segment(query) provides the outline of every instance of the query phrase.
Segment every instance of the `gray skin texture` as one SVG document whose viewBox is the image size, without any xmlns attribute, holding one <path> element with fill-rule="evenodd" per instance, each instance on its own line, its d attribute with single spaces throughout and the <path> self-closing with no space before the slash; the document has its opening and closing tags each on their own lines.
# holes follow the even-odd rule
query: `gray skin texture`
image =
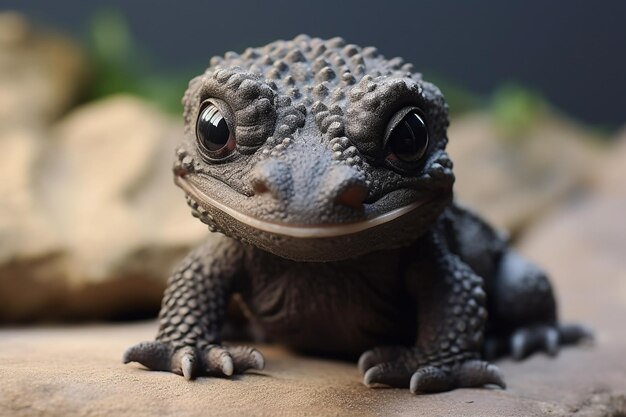
<svg viewBox="0 0 626 417">
<path fill-rule="evenodd" d="M 561 345 L 576 342 L 590 333 L 578 325 L 563 326 L 557 322 L 555 301 L 547 276 L 508 247 L 504 238 L 478 217 L 452 200 L 453 166 L 446 152 L 447 105 L 440 91 L 400 58 L 386 59 L 374 48 L 347 44 L 342 38 L 323 40 L 302 35 L 291 41 L 277 41 L 260 48 L 249 48 L 240 55 L 233 52 L 214 58 L 205 73 L 191 80 L 183 99 L 185 130 L 174 167 L 176 183 L 184 190 L 193 214 L 218 234 L 187 256 L 169 280 L 163 300 L 156 340 L 129 347 L 123 362 L 138 362 L 153 370 L 171 371 L 190 379 L 202 375 L 226 376 L 265 366 L 262 354 L 253 348 L 221 344 L 230 301 L 237 300 L 257 336 L 306 352 L 357 359 L 367 386 L 385 385 L 408 388 L 414 393 L 445 391 L 459 387 L 505 386 L 501 372 L 487 360 L 509 354 L 518 359 L 540 350 L 555 355 Z M 387 140 L 392 129 L 411 110 L 419 108 L 428 127 L 429 143 L 420 161 L 406 165 L 390 154 Z M 208 101 L 218 108 L 231 132 L 230 156 L 214 161 L 200 147 L 196 132 L 199 114 Z"/>
</svg>

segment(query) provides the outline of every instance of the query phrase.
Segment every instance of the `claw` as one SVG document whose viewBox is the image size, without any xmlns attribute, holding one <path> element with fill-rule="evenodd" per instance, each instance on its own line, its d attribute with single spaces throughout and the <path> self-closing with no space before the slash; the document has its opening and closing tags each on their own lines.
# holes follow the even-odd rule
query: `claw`
<svg viewBox="0 0 626 417">
<path fill-rule="evenodd" d="M 378 384 L 386 385 L 394 387 L 404 387 L 408 386 L 411 375 L 411 371 L 407 368 L 399 363 L 395 363 L 387 362 L 388 363 L 379 364 L 369 369 L 365 372 L 363 382 L 368 388 Z"/>
<path fill-rule="evenodd" d="M 379 385 L 384 385 L 399 388 L 409 387 L 412 393 L 428 393 L 448 391 L 458 387 L 481 387 L 485 385 L 496 385 L 504 389 L 506 385 L 502 374 L 498 367 L 482 360 L 459 360 L 454 366 L 442 368 L 437 361 L 420 357 L 419 350 L 415 347 L 394 347 L 390 346 L 377 348 L 364 352 L 359 359 L 359 369 L 364 372 L 363 381 L 364 385 L 371 387 Z M 540 340 L 535 336 L 539 333 L 535 331 L 529 339 L 522 333 L 519 342 L 522 353 L 528 340 L 535 341 Z M 394 358 L 383 362 L 379 360 L 386 357 Z"/>
<path fill-rule="evenodd" d="M 522 328 L 515 331 L 512 336 L 499 338 L 493 336 L 485 340 L 483 351 L 483 355 L 485 359 L 490 360 L 510 353 L 514 360 L 520 360 L 536 352 L 544 352 L 551 356 L 557 355 L 560 347 L 585 341 L 593 340 L 593 332 L 585 326 L 574 324 L 568 325 L 559 325 L 555 326 L 549 325 L 534 326 Z"/>
<path fill-rule="evenodd" d="M 229 376 L 233 375 L 234 369 L 234 365 L 232 357 L 229 355 L 225 355 L 222 357 L 221 364 L 221 369 L 224 375 Z"/>
<path fill-rule="evenodd" d="M 549 326 L 538 326 L 536 327 L 526 328 L 516 331 L 510 339 L 511 347 L 511 353 L 514 359 L 520 360 L 537 351 L 543 351 L 552 356 L 556 355 L 559 349 L 559 345 L 563 345 L 567 340 L 562 340 L 560 332 L 556 328 Z M 565 336 L 572 336 L 571 334 Z"/>
<path fill-rule="evenodd" d="M 127 363 L 135 361 L 140 363 L 152 370 L 163 371 L 169 371 L 183 376 L 190 381 L 200 374 L 231 376 L 235 373 L 241 373 L 251 368 L 260 370 L 264 368 L 265 362 L 263 355 L 256 349 L 244 346 L 226 347 L 214 344 L 209 346 L 201 352 L 190 346 L 175 349 L 168 344 L 158 341 L 140 343 L 127 349 L 123 356 L 123 362 Z"/>
<path fill-rule="evenodd" d="M 372 387 L 375 383 L 379 382 L 382 372 L 379 368 L 380 367 L 376 366 L 369 369 L 369 370 L 365 372 L 363 382 L 367 387 Z"/>
<path fill-rule="evenodd" d="M 359 357 L 358 364 L 358 368 L 361 373 L 361 374 L 365 374 L 371 367 L 375 365 L 376 361 L 375 360 L 375 355 L 373 351 L 369 350 L 365 352 Z"/>
<path fill-rule="evenodd" d="M 229 351 L 234 363 L 234 371 L 237 373 L 242 373 L 249 369 L 255 369 L 260 370 L 264 368 L 265 363 L 263 355 L 257 350 L 253 348 L 244 346 L 237 346 L 233 347 L 229 347 Z"/>
<path fill-rule="evenodd" d="M 260 370 L 264 369 L 265 365 L 265 361 L 263 356 L 260 352 L 255 349 L 251 352 L 251 356 L 254 362 L 252 368 L 259 370 Z"/>
<path fill-rule="evenodd" d="M 503 375 L 497 366 L 484 361 L 476 360 L 465 362 L 461 367 L 458 376 L 458 383 L 459 387 L 481 387 L 490 384 L 496 385 L 504 389 L 506 388 Z"/>
<path fill-rule="evenodd" d="M 191 380 L 193 378 L 195 359 L 194 355 L 190 352 L 186 352 L 183 356 L 181 360 L 181 367 L 183 375 L 186 380 Z"/>
<path fill-rule="evenodd" d="M 171 358 L 171 363 L 170 370 L 174 373 L 184 376 L 187 380 L 193 379 L 195 375 L 195 371 L 196 353 L 195 349 L 191 347 L 184 347 L 176 352 Z"/>
<path fill-rule="evenodd" d="M 136 345 L 130 347 L 124 352 L 123 359 L 123 363 L 136 362 L 140 363 L 150 369 L 160 371 L 169 371 L 171 368 L 171 363 L 170 359 L 172 354 L 172 349 L 168 346 L 160 342 L 153 341 L 151 342 L 142 342 Z"/>
<path fill-rule="evenodd" d="M 387 362 L 393 362 L 405 356 L 409 348 L 402 346 L 386 346 L 382 347 L 378 347 L 367 351 L 362 354 L 361 355 L 358 362 L 358 368 L 363 375 L 367 370 L 376 365 Z"/>
<path fill-rule="evenodd" d="M 556 356 L 558 352 L 559 344 L 559 334 L 557 330 L 553 328 L 547 328 L 543 336 L 544 349 L 547 354 L 551 356 Z"/>
<path fill-rule="evenodd" d="M 234 371 L 234 366 L 233 359 L 228 351 L 224 348 L 215 345 L 208 347 L 205 356 L 205 367 L 207 372 L 215 374 L 215 373 L 222 374 L 226 376 L 231 376 Z"/>
<path fill-rule="evenodd" d="M 454 380 L 449 374 L 438 368 L 432 366 L 428 366 L 420 369 L 413 374 L 410 380 L 410 390 L 412 394 L 421 393 L 449 391 L 454 388 Z"/>
<path fill-rule="evenodd" d="M 516 360 L 520 360 L 524 358 L 528 349 L 529 340 L 528 333 L 527 329 L 522 329 L 515 332 L 511 339 L 511 353 L 512 357 Z"/>
<path fill-rule="evenodd" d="M 582 325 L 574 324 L 568 324 L 566 325 L 560 325 L 558 329 L 560 344 L 563 345 L 573 344 L 583 340 L 593 340 L 594 336 L 592 331 L 587 327 Z"/>
</svg>

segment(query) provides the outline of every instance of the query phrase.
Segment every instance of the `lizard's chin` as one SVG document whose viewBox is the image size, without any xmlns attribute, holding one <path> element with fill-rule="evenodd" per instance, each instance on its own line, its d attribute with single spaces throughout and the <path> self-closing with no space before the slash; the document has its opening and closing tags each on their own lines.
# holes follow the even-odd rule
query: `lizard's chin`
<svg viewBox="0 0 626 417">
<path fill-rule="evenodd" d="M 194 216 L 209 226 L 210 231 L 216 231 L 279 256 L 298 261 L 326 262 L 353 258 L 370 252 L 408 245 L 419 237 L 449 203 L 452 195 L 429 197 L 413 197 L 398 207 L 359 219 L 338 223 L 312 224 L 293 224 L 284 222 L 265 220 L 245 213 L 214 198 L 197 186 L 189 178 L 182 176 L 175 176 L 175 183 L 186 192 L 188 203 L 192 209 Z M 402 201 L 399 197 L 404 190 L 398 190 L 390 194 L 388 199 Z M 380 200 L 372 205 L 389 203 Z"/>
</svg>

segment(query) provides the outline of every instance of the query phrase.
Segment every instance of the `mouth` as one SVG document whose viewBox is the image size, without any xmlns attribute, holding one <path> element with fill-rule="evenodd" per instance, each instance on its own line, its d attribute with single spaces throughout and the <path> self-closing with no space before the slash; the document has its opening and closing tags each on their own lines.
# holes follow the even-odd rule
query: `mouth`
<svg viewBox="0 0 626 417">
<path fill-rule="evenodd" d="M 218 201 L 201 190 L 184 176 L 175 175 L 175 183 L 194 200 L 210 206 L 218 210 L 240 222 L 258 230 L 277 235 L 301 239 L 317 239 L 353 235 L 391 222 L 411 213 L 420 207 L 430 202 L 433 198 L 423 198 L 415 200 L 405 205 L 366 219 L 338 224 L 294 225 L 268 221 L 251 216 Z"/>
</svg>

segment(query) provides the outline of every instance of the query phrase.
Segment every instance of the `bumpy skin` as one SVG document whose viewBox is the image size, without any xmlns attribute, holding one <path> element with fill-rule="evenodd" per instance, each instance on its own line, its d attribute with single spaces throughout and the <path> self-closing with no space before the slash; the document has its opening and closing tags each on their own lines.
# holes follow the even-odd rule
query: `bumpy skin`
<svg viewBox="0 0 626 417">
<path fill-rule="evenodd" d="M 250 321 L 270 340 L 312 353 L 357 358 L 367 386 L 382 384 L 409 388 L 415 393 L 494 384 L 505 387 L 499 368 L 486 360 L 508 353 L 519 359 L 536 351 L 557 352 L 559 345 L 575 342 L 589 334 L 583 327 L 558 325 L 554 297 L 548 280 L 541 271 L 514 253 L 496 231 L 452 199 L 453 167 L 446 153 L 447 105 L 439 90 L 399 58 L 387 60 L 373 48 L 346 44 L 340 37 L 326 41 L 301 35 L 292 41 L 277 41 L 266 46 L 214 58 L 204 74 L 192 80 L 184 97 L 185 131 L 174 168 L 176 182 L 185 192 L 193 213 L 213 231 L 222 233 L 188 256 L 171 278 L 163 300 L 157 341 L 140 343 L 125 352 L 124 362 L 137 361 L 151 369 L 173 371 L 190 379 L 198 375 L 227 375 L 263 367 L 263 356 L 255 349 L 220 345 L 228 300 L 236 293 Z M 406 167 L 390 164 L 385 143 L 394 120 L 419 107 L 428 125 L 429 145 L 419 164 Z M 199 150 L 195 131 L 201 105 L 209 101 L 219 109 L 236 141 L 236 150 L 224 160 L 211 161 Z"/>
</svg>

